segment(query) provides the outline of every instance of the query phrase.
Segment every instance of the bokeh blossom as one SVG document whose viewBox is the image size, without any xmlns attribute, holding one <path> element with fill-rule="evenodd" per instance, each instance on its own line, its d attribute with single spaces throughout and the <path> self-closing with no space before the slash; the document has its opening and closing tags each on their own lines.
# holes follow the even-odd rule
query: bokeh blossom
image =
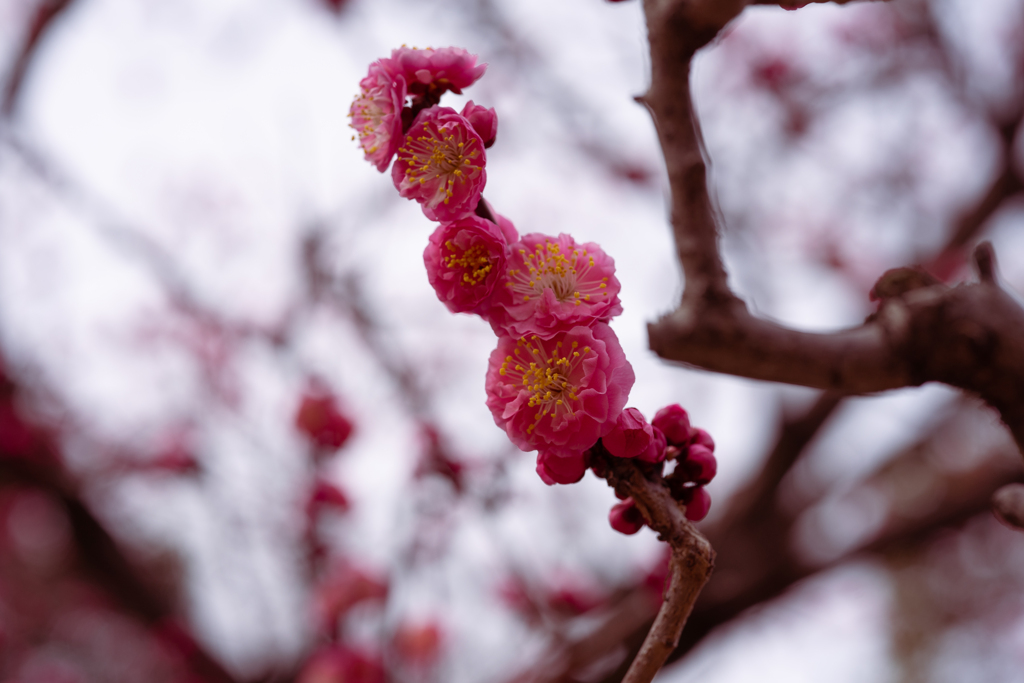
<svg viewBox="0 0 1024 683">
<path fill-rule="evenodd" d="M 394 64 L 383 58 L 371 64 L 367 76 L 360 81 L 360 92 L 352 103 L 349 114 L 351 127 L 355 129 L 359 144 L 368 160 L 382 173 L 387 169 L 402 140 L 402 110 L 406 96 L 406 82 L 404 78 L 395 74 Z"/>
<path fill-rule="evenodd" d="M 598 245 L 591 243 L 577 244 L 570 235 L 564 234 L 554 237 L 534 233 L 523 236 L 518 244 L 513 244 L 507 265 L 504 287 L 495 294 L 495 305 L 487 316 L 496 333 L 517 337 L 535 334 L 545 336 L 577 326 L 606 322 L 623 311 L 618 296 L 620 285 L 614 274 L 614 261 Z"/>
<path fill-rule="evenodd" d="M 470 215 L 456 221 L 444 223 L 434 231 L 423 254 L 428 280 L 439 298 L 451 312 L 479 312 L 488 307 L 493 290 L 503 274 L 507 257 L 508 245 L 500 227 L 492 222 L 474 215 Z"/>
<path fill-rule="evenodd" d="M 486 180 L 484 143 L 469 121 L 452 109 L 445 107 L 431 107 L 418 114 L 397 154 L 397 158 L 392 171 L 393 180 L 401 196 L 420 202 L 425 215 L 432 220 L 451 221 L 473 213 L 480 199 Z"/>
<path fill-rule="evenodd" d="M 613 331 L 607 324 L 596 324 L 592 327 L 578 326 L 547 339 L 534 335 L 517 339 L 505 336 L 499 338 L 498 346 L 490 357 L 486 381 L 487 403 L 497 424 L 504 429 L 513 443 L 524 451 L 539 449 L 565 455 L 585 451 L 612 428 L 634 382 L 634 374 Z"/>
<path fill-rule="evenodd" d="M 322 393 L 315 389 L 311 389 L 303 396 L 295 417 L 295 427 L 302 433 L 318 448 L 329 451 L 337 450 L 345 444 L 354 429 L 353 423 L 341 410 L 335 397 L 330 394 Z"/>
</svg>

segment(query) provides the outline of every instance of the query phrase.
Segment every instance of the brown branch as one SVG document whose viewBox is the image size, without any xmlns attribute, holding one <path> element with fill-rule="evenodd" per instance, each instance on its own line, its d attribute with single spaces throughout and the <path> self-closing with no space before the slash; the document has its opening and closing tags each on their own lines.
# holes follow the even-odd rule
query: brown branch
<svg viewBox="0 0 1024 683">
<path fill-rule="evenodd" d="M 715 554 L 707 539 L 685 518 L 685 508 L 673 499 L 667 487 L 662 484 L 658 474 L 656 482 L 649 479 L 634 461 L 604 455 L 596 448 L 593 465 L 595 473 L 605 478 L 620 496 L 632 498 L 648 523 L 671 548 L 669 584 L 656 619 L 622 683 L 649 683 L 676 647 L 683 629 L 697 599 L 713 570 Z"/>
<path fill-rule="evenodd" d="M 13 113 L 27 73 L 43 37 L 56 18 L 70 6 L 72 0 L 41 0 L 37 7 L 7 78 L 0 107 L 0 118 L 9 118 Z"/>
<path fill-rule="evenodd" d="M 685 273 L 685 289 L 680 308 L 649 327 L 650 348 L 662 357 L 714 371 L 757 379 L 802 385 L 850 394 L 873 392 L 939 381 L 976 393 L 998 409 L 1024 451 L 1024 311 L 985 272 L 985 264 L 992 262 L 992 247 L 983 244 L 974 256 L 983 282 L 948 289 L 940 287 L 920 288 L 884 299 L 878 313 L 862 326 L 826 335 L 802 332 L 753 317 L 729 289 L 717 242 L 717 223 L 708 190 L 702 140 L 689 92 L 690 61 L 744 5 L 740 0 L 721 3 L 646 0 L 644 5 L 648 27 L 652 65 L 651 87 L 641 99 L 650 109 L 658 131 L 672 191 L 671 218 L 678 256 Z"/>
</svg>

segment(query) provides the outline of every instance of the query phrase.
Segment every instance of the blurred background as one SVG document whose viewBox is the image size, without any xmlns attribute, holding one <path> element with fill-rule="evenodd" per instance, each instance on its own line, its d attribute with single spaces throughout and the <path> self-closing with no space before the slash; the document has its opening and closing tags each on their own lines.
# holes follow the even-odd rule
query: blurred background
<svg viewBox="0 0 1024 683">
<path fill-rule="evenodd" d="M 499 112 L 498 139 L 489 152 L 487 199 L 519 229 L 598 242 L 617 263 L 625 312 L 613 325 L 637 374 L 629 403 L 647 414 L 676 401 L 718 442 L 711 514 L 701 526 L 719 552 L 718 567 L 661 682 L 1019 681 L 1024 670 L 1024 537 L 998 526 L 987 499 L 1002 483 L 1022 479 L 1021 457 L 993 411 L 947 387 L 931 385 L 877 396 L 842 397 L 669 366 L 647 351 L 645 324 L 672 309 L 683 288 L 667 225 L 665 176 L 651 118 L 632 98 L 645 90 L 648 60 L 640 2 L 451 0 L 0 0 L 0 677 L 21 683 L 298 681 L 302 683 L 618 681 L 658 607 L 666 558 L 650 530 L 626 538 L 607 526 L 614 493 L 591 473 L 576 485 L 545 487 L 534 471 L 534 457 L 511 446 L 484 405 L 484 371 L 496 339 L 479 318 L 450 315 L 427 284 L 421 256 L 433 225 L 361 156 L 345 117 L 368 65 L 398 46 L 463 46 L 489 64 L 486 76 L 447 106 L 471 99 Z M 1004 286 L 1024 293 L 1024 1 L 896 0 L 886 3 L 749 9 L 696 61 L 693 77 L 732 285 L 758 314 L 807 330 L 827 331 L 858 324 L 875 309 L 867 293 L 885 269 L 916 263 L 950 284 L 968 278 L 967 254 L 981 238 L 994 242 Z"/>
</svg>

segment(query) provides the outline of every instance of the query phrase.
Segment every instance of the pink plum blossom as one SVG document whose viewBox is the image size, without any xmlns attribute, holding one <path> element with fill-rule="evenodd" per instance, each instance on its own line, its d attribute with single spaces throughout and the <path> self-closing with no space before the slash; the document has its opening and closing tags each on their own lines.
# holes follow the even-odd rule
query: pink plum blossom
<svg viewBox="0 0 1024 683">
<path fill-rule="evenodd" d="M 687 411 L 678 404 L 673 404 L 663 408 L 656 413 L 652 423 L 664 433 L 668 444 L 678 447 L 683 447 L 689 444 L 692 435 L 690 423 Z"/>
<path fill-rule="evenodd" d="M 585 451 L 612 428 L 634 382 L 634 374 L 613 331 L 607 324 L 596 324 L 592 327 L 578 326 L 545 339 L 535 335 L 514 339 L 507 336 L 499 337 L 498 345 L 490 357 L 486 381 L 487 403 L 497 424 L 504 429 L 513 443 L 524 451 L 537 449 L 551 451 L 565 456 Z"/>
<path fill-rule="evenodd" d="M 484 142 L 485 148 L 490 148 L 496 140 L 497 128 L 497 115 L 494 109 L 476 105 L 471 99 L 462 110 L 461 115 L 467 119 Z"/>
<path fill-rule="evenodd" d="M 498 225 L 475 215 L 469 215 L 455 221 L 444 223 L 430 236 L 428 245 L 423 253 L 428 279 L 439 298 L 451 312 L 479 312 L 489 306 L 491 295 L 504 271 L 508 249 L 508 245 Z"/>
<path fill-rule="evenodd" d="M 474 212 L 486 181 L 484 142 L 466 119 L 451 108 L 431 107 L 418 114 L 397 154 L 397 158 L 392 170 L 393 180 L 401 196 L 419 201 L 427 218 L 439 221 L 452 221 Z"/>
<path fill-rule="evenodd" d="M 636 533 L 644 526 L 645 522 L 644 518 L 635 504 L 632 498 L 627 498 L 611 508 L 609 515 L 609 522 L 613 529 L 627 535 L 631 535 Z"/>
<path fill-rule="evenodd" d="M 548 485 L 576 483 L 581 480 L 587 469 L 586 455 L 581 452 L 570 452 L 564 455 L 551 451 L 543 450 L 538 454 L 536 470 L 541 479 Z"/>
<path fill-rule="evenodd" d="M 394 66 L 396 74 L 404 77 L 410 95 L 419 96 L 426 96 L 435 101 L 446 91 L 450 90 L 458 94 L 482 76 L 486 69 L 487 64 L 476 64 L 477 57 L 463 48 L 451 47 L 418 49 L 404 46 L 392 51 L 390 61 Z"/>
<path fill-rule="evenodd" d="M 512 245 L 506 269 L 505 288 L 495 293 L 495 305 L 487 316 L 496 333 L 517 337 L 535 334 L 543 337 L 580 325 L 588 326 L 598 322 L 606 322 L 623 311 L 618 296 L 620 285 L 614 274 L 614 261 L 595 243 L 578 244 L 568 234 L 560 234 L 557 238 L 535 233 L 524 236 L 517 244 Z"/>
<path fill-rule="evenodd" d="M 395 66 L 390 60 L 382 59 L 370 65 L 368 75 L 360 81 L 360 92 L 351 105 L 349 115 L 351 119 L 350 126 L 356 130 L 356 136 L 367 160 L 371 162 L 380 172 L 384 172 L 398 149 L 403 137 L 402 118 L 401 114 L 406 96 L 406 80 L 394 74 Z"/>
</svg>

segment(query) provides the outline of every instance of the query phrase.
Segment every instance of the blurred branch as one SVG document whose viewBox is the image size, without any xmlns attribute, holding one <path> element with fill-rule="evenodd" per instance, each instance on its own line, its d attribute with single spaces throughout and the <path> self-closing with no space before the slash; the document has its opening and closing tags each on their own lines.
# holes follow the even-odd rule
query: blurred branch
<svg viewBox="0 0 1024 683">
<path fill-rule="evenodd" d="M 38 50 L 42 39 L 55 20 L 71 5 L 72 0 L 40 0 L 26 32 L 21 46 L 17 53 L 11 69 L 7 77 L 0 106 L 0 118 L 10 118 L 15 108 L 31 63 Z"/>
<path fill-rule="evenodd" d="M 123 551 L 79 495 L 76 485 L 61 463 L 61 456 L 54 436 L 37 425 L 30 424 L 14 411 L 13 406 L 19 393 L 17 385 L 3 373 L 0 365 L 0 402 L 5 403 L 6 420 L 17 420 L 17 427 L 9 422 L 3 426 L 8 430 L 16 429 L 21 438 L 11 439 L 8 433 L 0 443 L 0 487 L 25 486 L 44 492 L 60 503 L 68 519 L 78 561 L 84 574 L 109 595 L 119 607 L 146 625 L 184 661 L 197 679 L 209 683 L 234 683 L 236 679 L 223 668 L 193 637 L 180 623 L 169 600 L 147 581 L 145 575 Z"/>
</svg>

